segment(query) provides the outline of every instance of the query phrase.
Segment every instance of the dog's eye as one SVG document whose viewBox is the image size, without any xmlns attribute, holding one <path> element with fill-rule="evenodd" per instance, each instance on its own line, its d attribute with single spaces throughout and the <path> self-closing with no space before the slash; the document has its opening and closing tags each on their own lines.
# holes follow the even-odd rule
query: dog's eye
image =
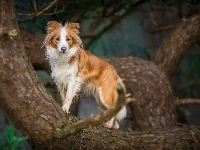
<svg viewBox="0 0 200 150">
<path fill-rule="evenodd" d="M 59 41 L 60 39 L 61 38 L 56 38 L 56 41 Z"/>
<path fill-rule="evenodd" d="M 70 41 L 70 38 L 65 39 L 68 41 Z"/>
</svg>

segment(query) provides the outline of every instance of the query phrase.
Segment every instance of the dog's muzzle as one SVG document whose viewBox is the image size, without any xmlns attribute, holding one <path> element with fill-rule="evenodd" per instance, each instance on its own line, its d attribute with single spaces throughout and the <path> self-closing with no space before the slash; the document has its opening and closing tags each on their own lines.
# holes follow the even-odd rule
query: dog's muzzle
<svg viewBox="0 0 200 150">
<path fill-rule="evenodd" d="M 65 47 L 61 47 L 61 52 L 64 53 L 66 52 L 67 48 Z"/>
</svg>

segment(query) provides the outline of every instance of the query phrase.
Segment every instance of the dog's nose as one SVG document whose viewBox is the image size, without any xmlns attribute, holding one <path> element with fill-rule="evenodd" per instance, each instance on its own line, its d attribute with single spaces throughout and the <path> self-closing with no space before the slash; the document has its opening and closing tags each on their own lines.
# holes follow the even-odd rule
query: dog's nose
<svg viewBox="0 0 200 150">
<path fill-rule="evenodd" d="M 65 52 L 67 48 L 65 47 L 61 47 L 61 51 L 64 53 Z"/>
</svg>

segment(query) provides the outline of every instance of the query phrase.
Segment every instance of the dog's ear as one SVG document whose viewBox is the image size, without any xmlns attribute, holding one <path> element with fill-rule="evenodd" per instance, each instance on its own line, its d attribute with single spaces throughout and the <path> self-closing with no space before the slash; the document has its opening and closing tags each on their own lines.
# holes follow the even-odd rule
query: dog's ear
<svg viewBox="0 0 200 150">
<path fill-rule="evenodd" d="M 79 34 L 79 27 L 80 29 L 79 23 L 66 23 L 66 27 L 69 31 L 70 30 L 76 34 Z"/>
<path fill-rule="evenodd" d="M 60 23 L 56 21 L 49 21 L 47 24 L 47 29 L 46 27 L 47 33 L 53 32 L 52 31 L 61 27 L 61 23 Z"/>
</svg>

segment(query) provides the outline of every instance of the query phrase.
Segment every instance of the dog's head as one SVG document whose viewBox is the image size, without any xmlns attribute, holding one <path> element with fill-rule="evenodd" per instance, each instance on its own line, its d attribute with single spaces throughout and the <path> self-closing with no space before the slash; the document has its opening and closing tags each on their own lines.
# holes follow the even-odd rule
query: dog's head
<svg viewBox="0 0 200 150">
<path fill-rule="evenodd" d="M 47 23 L 47 35 L 45 41 L 45 46 L 49 48 L 50 49 L 56 50 L 61 53 L 67 53 L 73 48 L 77 48 L 82 47 L 82 42 L 78 34 L 79 34 L 79 29 L 80 27 L 78 23 L 65 23 L 64 27 L 61 23 L 55 21 L 51 21 Z"/>
</svg>

